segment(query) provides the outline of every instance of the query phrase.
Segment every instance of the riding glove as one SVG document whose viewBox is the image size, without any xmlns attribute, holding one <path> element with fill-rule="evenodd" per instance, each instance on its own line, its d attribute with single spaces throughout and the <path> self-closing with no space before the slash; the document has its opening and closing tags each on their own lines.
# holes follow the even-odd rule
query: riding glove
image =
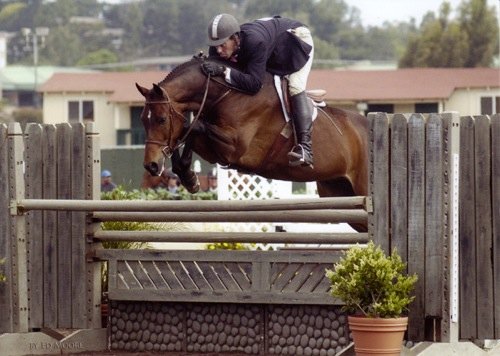
<svg viewBox="0 0 500 356">
<path fill-rule="evenodd" d="M 216 76 L 223 76 L 226 69 L 226 67 L 217 63 L 213 62 L 205 62 L 201 64 L 202 71 L 207 75 Z"/>
</svg>

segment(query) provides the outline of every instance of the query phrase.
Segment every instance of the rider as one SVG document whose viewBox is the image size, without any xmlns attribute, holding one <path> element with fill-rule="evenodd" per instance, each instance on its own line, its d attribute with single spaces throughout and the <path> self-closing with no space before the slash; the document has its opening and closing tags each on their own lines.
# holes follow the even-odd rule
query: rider
<svg viewBox="0 0 500 356">
<path fill-rule="evenodd" d="M 204 62 L 201 67 L 205 73 L 215 76 L 224 76 L 226 81 L 232 85 L 253 94 L 257 93 L 262 88 L 265 71 L 281 76 L 288 75 L 293 120 L 298 143 L 288 154 L 289 166 L 312 166 L 313 160 L 311 139 L 312 123 L 312 111 L 305 91 L 307 79 L 311 68 L 314 50 L 313 40 L 309 29 L 303 24 L 296 20 L 277 16 L 258 20 L 240 25 L 232 15 L 226 14 L 219 14 L 213 18 L 208 27 L 208 35 L 209 55 L 217 55 L 228 61 L 236 62 L 241 71 L 212 62 Z"/>
</svg>

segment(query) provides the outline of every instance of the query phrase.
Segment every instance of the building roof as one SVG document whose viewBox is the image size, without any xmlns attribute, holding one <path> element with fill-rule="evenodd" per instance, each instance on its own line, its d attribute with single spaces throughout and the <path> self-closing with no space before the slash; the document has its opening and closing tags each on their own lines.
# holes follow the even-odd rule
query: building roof
<svg viewBox="0 0 500 356">
<path fill-rule="evenodd" d="M 455 89 L 470 88 L 500 87 L 500 69 L 488 68 L 414 68 L 408 69 L 366 71 L 356 70 L 312 70 L 308 82 L 308 88 L 315 89 L 323 89 L 327 91 L 326 100 L 353 102 L 364 101 L 437 100 L 449 98 Z M 45 93 L 56 92 L 106 92 L 110 95 L 108 100 L 112 102 L 142 102 L 143 98 L 135 87 L 135 82 L 147 87 L 162 80 L 167 73 L 158 71 L 152 72 L 113 72 L 91 73 L 56 73 L 38 90 Z"/>
<path fill-rule="evenodd" d="M 321 70 L 313 70 L 310 75 L 308 87 L 325 89 L 327 93 L 327 100 L 343 101 L 408 100 L 430 99 L 436 100 L 449 98 L 456 89 L 469 88 L 500 87 L 500 69 L 490 68 L 414 68 L 408 69 L 365 71 L 355 71 L 345 70 L 341 71 Z"/>
<path fill-rule="evenodd" d="M 115 102 L 142 102 L 144 99 L 135 87 L 135 83 L 148 87 L 152 87 L 152 83 L 157 83 L 164 79 L 167 73 L 158 71 L 150 72 L 110 72 L 88 73 L 56 73 L 45 83 L 38 90 L 45 93 L 70 92 L 102 92 L 109 93 L 108 101 Z"/>
<path fill-rule="evenodd" d="M 3 90 L 33 90 L 35 86 L 35 67 L 31 66 L 10 65 L 0 69 L 0 82 Z M 48 80 L 54 73 L 61 72 L 80 72 L 84 73 L 95 72 L 94 70 L 78 68 L 66 67 L 44 66 L 38 66 L 36 69 L 36 81 L 38 86 Z"/>
</svg>

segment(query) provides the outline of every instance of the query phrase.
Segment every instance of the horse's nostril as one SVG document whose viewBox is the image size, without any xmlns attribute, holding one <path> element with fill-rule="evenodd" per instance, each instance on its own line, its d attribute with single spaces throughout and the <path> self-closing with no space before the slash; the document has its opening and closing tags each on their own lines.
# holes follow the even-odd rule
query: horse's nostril
<svg viewBox="0 0 500 356">
<path fill-rule="evenodd" d="M 144 167 L 151 175 L 156 176 L 158 175 L 158 171 L 159 172 L 157 163 L 153 162 L 148 163 L 144 164 Z"/>
</svg>

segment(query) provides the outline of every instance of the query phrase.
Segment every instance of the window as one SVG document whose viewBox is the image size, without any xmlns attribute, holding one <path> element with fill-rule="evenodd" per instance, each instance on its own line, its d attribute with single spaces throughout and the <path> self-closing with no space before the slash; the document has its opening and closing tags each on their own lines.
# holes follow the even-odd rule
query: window
<svg viewBox="0 0 500 356">
<path fill-rule="evenodd" d="M 499 112 L 500 108 L 500 97 L 496 96 L 498 97 L 481 97 L 480 101 L 481 109 L 481 114 L 484 115 L 491 115 Z"/>
<path fill-rule="evenodd" d="M 377 112 L 394 113 L 394 105 L 392 104 L 368 104 L 368 108 L 367 112 Z"/>
<path fill-rule="evenodd" d="M 416 103 L 415 106 L 415 113 L 438 113 L 438 103 Z"/>
<path fill-rule="evenodd" d="M 94 101 L 68 101 L 68 120 L 71 124 L 72 122 L 93 121 L 94 119 Z"/>
</svg>

